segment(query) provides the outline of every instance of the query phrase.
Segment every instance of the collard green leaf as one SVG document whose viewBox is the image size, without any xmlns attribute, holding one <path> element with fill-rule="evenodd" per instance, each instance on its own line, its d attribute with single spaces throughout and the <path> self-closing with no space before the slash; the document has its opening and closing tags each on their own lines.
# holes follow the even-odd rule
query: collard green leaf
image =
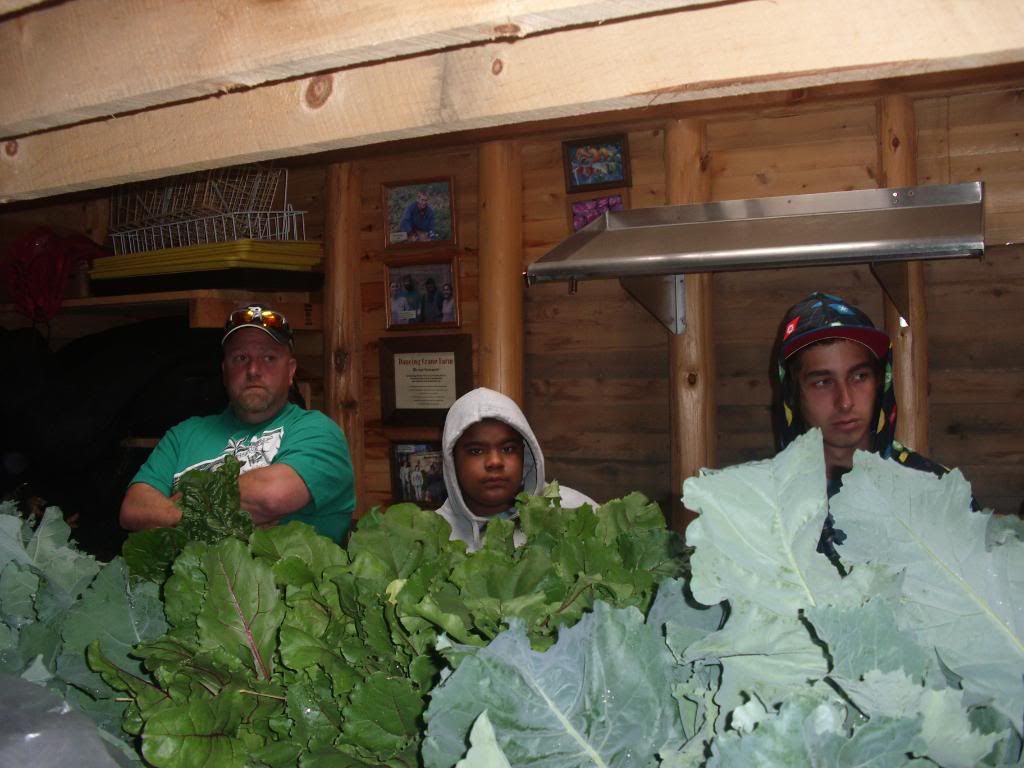
<svg viewBox="0 0 1024 768">
<path fill-rule="evenodd" d="M 202 567 L 207 579 L 208 592 L 197 622 L 200 628 L 200 641 L 204 647 L 220 647 L 235 655 L 254 671 L 261 680 L 269 680 L 272 673 L 277 630 L 283 618 L 284 608 L 275 585 L 271 568 L 265 563 L 253 560 L 246 546 L 238 540 L 229 538 L 208 550 L 203 558 Z"/>
<path fill-rule="evenodd" d="M 486 711 L 485 710 L 475 721 L 470 732 L 470 742 L 471 746 L 465 757 L 456 764 L 456 768 L 511 768 L 511 765 L 501 750 Z"/>
<path fill-rule="evenodd" d="M 817 636 L 827 644 L 833 665 L 830 677 L 845 689 L 846 681 L 856 681 L 872 670 L 887 672 L 900 670 L 913 679 L 923 681 L 930 665 L 934 665 L 934 657 L 898 628 L 895 613 L 896 606 L 881 597 L 876 597 L 859 608 L 842 608 L 831 606 L 821 606 L 807 610 L 806 614 L 814 626 Z"/>
<path fill-rule="evenodd" d="M 927 757 L 946 768 L 975 768 L 997 743 L 1006 738 L 1010 732 L 983 733 L 974 729 L 970 721 L 968 709 L 964 704 L 964 692 L 950 689 L 932 690 L 910 679 L 904 672 L 880 672 L 876 670 L 866 674 L 862 680 L 848 683 L 844 689 L 855 703 L 874 721 L 881 716 L 886 718 L 917 717 L 921 724 L 920 742 L 916 754 Z"/>
<path fill-rule="evenodd" d="M 732 766 L 755 765 L 765 768 L 792 768 L 796 766 L 832 766 L 836 768 L 858 768 L 862 766 L 874 768 L 900 768 L 916 764 L 925 765 L 925 760 L 916 763 L 907 756 L 920 745 L 920 724 L 916 720 L 908 718 L 893 719 L 880 717 L 858 728 L 849 739 L 845 731 L 845 713 L 840 703 L 813 696 L 808 692 L 783 705 L 777 715 L 763 719 L 753 731 L 747 734 L 729 733 L 715 740 L 712 757 L 707 763 L 708 768 L 728 768 Z"/>
<path fill-rule="evenodd" d="M 70 541 L 70 529 L 64 521 L 61 511 L 54 507 L 49 507 L 24 548 L 32 569 L 41 576 L 40 589 L 36 599 L 36 610 L 39 620 L 45 622 L 52 618 L 58 617 L 74 603 L 99 571 L 100 565 L 93 556 L 80 552 Z"/>
<path fill-rule="evenodd" d="M 800 610 L 831 600 L 842 578 L 830 562 L 815 550 L 826 514 L 825 470 L 820 430 L 812 430 L 798 438 L 775 458 L 714 471 L 704 470 L 700 476 L 685 480 L 683 503 L 700 514 L 687 528 L 687 544 L 696 548 L 691 558 L 693 597 L 709 606 L 725 600 L 744 599 L 771 613 L 793 619 Z"/>
<path fill-rule="evenodd" d="M 512 764 L 538 766 L 642 766 L 650 764 L 661 745 L 682 737 L 677 712 L 663 704 L 669 701 L 677 669 L 658 632 L 643 623 L 643 616 L 634 609 L 615 610 L 599 602 L 578 624 L 562 632 L 557 643 L 543 654 L 533 651 L 521 625 L 499 636 L 490 645 L 463 659 L 458 668 L 433 692 L 426 716 L 428 727 L 422 755 L 428 768 L 454 765 L 463 754 L 471 725 L 484 710 L 488 712 L 501 747 Z"/>
<path fill-rule="evenodd" d="M 1024 557 L 1024 544 L 1012 536 L 990 548 L 985 545 L 990 514 L 971 512 L 971 489 L 956 469 L 941 479 L 865 452 L 857 452 L 852 471 L 845 477 L 843 488 L 831 505 L 837 524 L 848 535 L 839 555 L 849 564 L 880 563 L 903 572 L 901 609 L 896 618 L 901 629 L 911 633 L 922 646 L 935 648 L 943 663 L 961 678 L 963 689 L 990 699 L 1015 724 L 1024 721 Z"/>
<path fill-rule="evenodd" d="M 349 564 L 347 552 L 328 538 L 318 534 L 312 527 L 298 522 L 255 531 L 252 538 L 251 550 L 254 557 L 262 559 L 274 566 L 279 583 L 297 586 L 315 581 L 326 569 Z"/>
<path fill-rule="evenodd" d="M 81 599 L 67 613 L 61 633 L 63 642 L 62 653 L 57 662 L 57 669 L 61 678 L 99 697 L 109 695 L 109 689 L 86 665 L 85 650 L 92 641 L 99 640 L 106 656 L 110 661 L 135 674 L 142 674 L 141 666 L 131 658 L 132 649 L 141 642 L 158 637 L 167 631 L 157 585 L 150 582 L 129 583 L 128 573 L 123 560 L 117 558 L 102 569 Z"/>
<path fill-rule="evenodd" d="M 786 700 L 792 693 L 825 676 L 828 670 L 825 653 L 796 614 L 787 618 L 767 611 L 759 605 L 737 600 L 732 602 L 728 621 L 722 629 L 688 645 L 685 655 L 686 661 L 722 665 L 721 688 L 716 698 L 724 716 L 744 702 L 751 695 L 756 695 L 769 706 Z"/>
<path fill-rule="evenodd" d="M 39 576 L 30 569 L 12 561 L 0 574 L 0 618 L 7 625 L 15 629 L 33 622 L 37 619 L 34 599 L 39 589 Z"/>
</svg>

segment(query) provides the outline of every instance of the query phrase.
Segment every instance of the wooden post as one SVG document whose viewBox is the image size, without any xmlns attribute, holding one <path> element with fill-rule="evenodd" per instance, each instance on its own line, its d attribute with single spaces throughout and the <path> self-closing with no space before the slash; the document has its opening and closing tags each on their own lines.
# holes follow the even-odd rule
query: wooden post
<svg viewBox="0 0 1024 768">
<path fill-rule="evenodd" d="M 671 475 L 673 507 L 671 517 L 671 527 L 681 533 L 695 515 L 681 504 L 682 482 L 703 467 L 716 465 L 717 423 L 715 408 L 715 389 L 716 383 L 712 315 L 712 273 L 685 275 L 685 293 L 686 329 L 683 334 L 670 336 L 669 348 L 670 366 L 669 374 L 672 460 Z M 669 205 L 706 202 L 710 195 L 710 181 L 704 158 L 704 125 L 702 121 L 689 119 L 672 121 L 667 124 L 665 137 L 666 197 Z"/>
<path fill-rule="evenodd" d="M 904 444 L 924 454 L 929 451 L 928 426 L 928 334 L 923 262 L 909 261 L 900 265 L 905 271 L 908 299 L 907 328 L 901 324 L 899 311 L 889 298 L 885 298 L 885 327 L 893 341 L 894 383 L 898 412 L 896 437 Z M 913 103 L 908 96 L 894 95 L 882 98 L 879 111 L 880 164 L 883 187 L 916 186 L 916 132 Z"/>
<path fill-rule="evenodd" d="M 519 403 L 523 404 L 524 292 L 522 253 L 522 173 L 518 143 L 507 141 L 482 143 L 480 150 L 479 217 L 480 222 L 479 277 L 480 330 L 479 347 L 479 380 L 481 385 L 500 391 Z"/>
<path fill-rule="evenodd" d="M 352 163 L 328 165 L 325 198 L 323 321 L 324 351 L 324 401 L 326 413 L 341 426 L 346 436 L 352 461 L 357 505 L 355 518 L 362 514 L 365 501 L 363 416 L 360 409 L 363 368 L 359 321 L 361 310 L 359 258 L 360 247 L 359 226 L 360 199 L 358 174 Z"/>
</svg>

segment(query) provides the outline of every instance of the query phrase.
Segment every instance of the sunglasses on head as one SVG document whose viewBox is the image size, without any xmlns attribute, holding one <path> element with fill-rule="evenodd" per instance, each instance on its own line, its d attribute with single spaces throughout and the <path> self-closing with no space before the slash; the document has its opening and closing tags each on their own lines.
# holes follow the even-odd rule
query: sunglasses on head
<svg viewBox="0 0 1024 768">
<path fill-rule="evenodd" d="M 250 307 L 232 312 L 227 323 L 227 330 L 244 325 L 252 324 L 275 330 L 288 331 L 288 324 L 285 316 L 275 311 L 264 309 L 258 306 L 250 306 Z"/>
</svg>

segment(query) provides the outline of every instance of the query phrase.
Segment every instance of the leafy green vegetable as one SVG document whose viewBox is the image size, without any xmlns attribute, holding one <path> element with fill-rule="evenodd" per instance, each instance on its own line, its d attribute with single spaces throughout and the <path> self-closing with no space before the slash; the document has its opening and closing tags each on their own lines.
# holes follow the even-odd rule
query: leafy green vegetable
<svg viewBox="0 0 1024 768">
<path fill-rule="evenodd" d="M 232 537 L 246 542 L 254 529 L 250 515 L 241 508 L 238 483 L 240 464 L 236 458 L 228 456 L 222 465 L 213 470 L 192 470 L 183 475 L 176 488 L 182 495 L 178 503 L 182 513 L 181 521 L 175 528 L 157 528 L 131 533 L 122 547 L 122 554 L 133 577 L 162 584 L 170 574 L 171 564 L 189 541 L 216 543 Z"/>
<path fill-rule="evenodd" d="M 647 610 L 661 578 L 683 573 L 681 541 L 665 528 L 659 509 L 637 494 L 598 509 L 560 510 L 557 496 L 523 499 L 522 523 L 530 538 L 522 549 L 512 546 L 512 522 L 495 519 L 480 553 L 467 554 L 463 542 L 451 542 L 449 525 L 438 515 L 407 504 L 369 513 L 358 523 L 347 552 L 299 522 L 254 532 L 247 545 L 232 536 L 216 544 L 192 542 L 183 548 L 163 589 L 170 630 L 161 638 L 140 643 L 133 653 L 144 661 L 141 674 L 110 657 L 103 642 L 91 646 L 88 662 L 108 684 L 128 694 L 125 730 L 141 733 L 143 756 L 155 766 L 237 765 L 249 755 L 269 765 L 417 766 L 427 695 L 445 663 L 435 647 L 443 634 L 470 648 L 483 646 L 517 620 L 523 648 L 551 646 L 559 628 L 576 623 L 599 600 Z M 454 648 L 446 655 L 451 664 L 468 655 Z"/>
<path fill-rule="evenodd" d="M 432 694 L 425 751 L 428 766 L 452 766 L 464 752 L 470 724 L 486 710 L 499 747 L 516 765 L 683 766 L 978 766 L 1020 763 L 1024 660 L 1022 655 L 1024 552 L 1019 526 L 993 524 L 989 514 L 970 512 L 970 489 L 958 472 L 940 479 L 861 452 L 831 506 L 837 525 L 848 534 L 840 551 L 846 576 L 814 550 L 826 509 L 822 436 L 812 430 L 772 460 L 705 473 L 686 482 L 684 502 L 701 515 L 687 531 L 694 550 L 690 583 L 664 582 L 644 624 L 628 611 L 598 607 L 544 653 L 526 649 L 520 628 L 501 635 L 486 648 L 460 648 L 462 661 Z M 636 670 L 630 676 L 604 673 L 650 659 L 661 641 L 673 658 L 658 670 L 662 683 L 655 701 L 635 695 Z M 580 706 L 590 674 L 602 679 L 606 698 L 622 708 Z M 668 717 L 664 732 L 605 735 L 622 722 L 649 724 Z M 601 640 L 618 636 L 641 650 L 629 655 Z M 568 755 L 563 737 L 586 733 Z M 687 594 L 721 607 L 700 611 Z"/>
<path fill-rule="evenodd" d="M 22 519 L 12 504 L 0 504 L 0 671 L 46 686 L 100 727 L 105 741 L 115 750 L 114 741 L 126 737 L 121 727 L 126 703 L 116 700 L 115 691 L 85 665 L 86 646 L 101 636 L 114 659 L 129 669 L 142 669 L 129 655 L 133 647 L 144 640 L 158 636 L 167 629 L 156 584 L 129 583 L 124 561 L 117 559 L 105 566 L 76 548 L 59 509 L 48 508 L 37 525 Z"/>
</svg>

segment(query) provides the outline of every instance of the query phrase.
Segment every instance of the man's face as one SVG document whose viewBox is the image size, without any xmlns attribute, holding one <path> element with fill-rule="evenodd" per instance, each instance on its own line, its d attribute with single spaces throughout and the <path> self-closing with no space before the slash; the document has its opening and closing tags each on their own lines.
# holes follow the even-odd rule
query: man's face
<svg viewBox="0 0 1024 768">
<path fill-rule="evenodd" d="M 847 339 L 825 344 L 814 344 L 799 353 L 794 369 L 799 391 L 799 405 L 805 424 L 822 429 L 828 465 L 852 466 L 853 451 L 857 449 L 868 450 L 875 417 L 875 401 L 878 381 L 875 360 L 867 348 L 856 342 Z"/>
<path fill-rule="evenodd" d="M 392 297 L 396 297 L 400 295 L 400 287 L 399 283 L 395 282 L 390 282 L 390 289 Z"/>
<path fill-rule="evenodd" d="M 222 363 L 223 379 L 232 409 L 237 417 L 245 423 L 255 424 L 270 419 L 283 409 L 288 400 L 288 394 L 297 364 L 288 347 L 278 343 L 268 334 L 257 328 L 243 328 L 231 334 L 224 346 L 224 359 Z"/>
<path fill-rule="evenodd" d="M 409 291 L 414 290 L 414 284 L 411 276 L 405 276 L 403 279 L 403 286 L 404 290 Z"/>
<path fill-rule="evenodd" d="M 497 420 L 485 419 L 470 426 L 457 441 L 454 450 L 454 458 L 457 478 L 466 504 L 473 513 L 479 516 L 492 516 L 510 508 L 522 485 L 524 444 L 522 437 L 515 429 Z"/>
<path fill-rule="evenodd" d="M 421 210 L 426 209 L 428 202 L 428 196 L 424 193 L 420 192 L 417 196 L 417 207 Z"/>
</svg>

